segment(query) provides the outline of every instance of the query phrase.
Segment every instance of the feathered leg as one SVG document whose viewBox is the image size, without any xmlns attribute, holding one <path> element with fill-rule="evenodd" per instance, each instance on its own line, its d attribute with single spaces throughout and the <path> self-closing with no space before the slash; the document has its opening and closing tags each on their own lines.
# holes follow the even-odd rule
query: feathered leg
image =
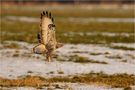
<svg viewBox="0 0 135 90">
<path fill-rule="evenodd" d="M 46 58 L 48 62 L 51 62 L 52 58 L 52 52 L 50 52 L 48 51 L 46 55 Z"/>
</svg>

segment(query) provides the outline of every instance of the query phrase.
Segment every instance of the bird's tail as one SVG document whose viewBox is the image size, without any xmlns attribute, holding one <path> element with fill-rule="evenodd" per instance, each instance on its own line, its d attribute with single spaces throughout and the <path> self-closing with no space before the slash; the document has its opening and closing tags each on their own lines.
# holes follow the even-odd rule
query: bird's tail
<svg viewBox="0 0 135 90">
<path fill-rule="evenodd" d="M 46 53 L 47 51 L 44 44 L 39 44 L 35 46 L 32 50 L 33 53 L 40 54 Z"/>
</svg>

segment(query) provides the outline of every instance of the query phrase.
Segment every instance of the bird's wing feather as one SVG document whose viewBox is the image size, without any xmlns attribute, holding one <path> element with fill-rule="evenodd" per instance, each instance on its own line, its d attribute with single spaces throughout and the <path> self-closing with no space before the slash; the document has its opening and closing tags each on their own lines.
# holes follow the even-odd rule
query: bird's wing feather
<svg viewBox="0 0 135 90">
<path fill-rule="evenodd" d="M 48 14 L 47 10 L 45 13 L 44 10 L 41 14 L 40 28 L 41 33 L 42 43 L 45 44 L 47 43 L 47 38 L 48 26 L 49 24 L 53 24 L 54 18 L 53 20 L 53 16 L 52 18 L 50 11 Z"/>
<path fill-rule="evenodd" d="M 40 43 L 44 42 L 42 40 L 41 33 L 40 31 L 37 35 L 38 41 Z"/>
</svg>

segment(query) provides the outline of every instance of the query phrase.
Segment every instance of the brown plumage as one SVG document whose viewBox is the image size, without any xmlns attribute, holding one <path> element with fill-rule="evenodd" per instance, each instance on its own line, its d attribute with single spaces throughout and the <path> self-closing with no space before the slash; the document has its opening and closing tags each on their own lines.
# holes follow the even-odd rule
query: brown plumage
<svg viewBox="0 0 135 90">
<path fill-rule="evenodd" d="M 49 61 L 51 61 L 53 52 L 55 51 L 55 49 L 63 46 L 63 44 L 57 42 L 56 40 L 55 31 L 55 27 L 54 20 L 52 16 L 51 12 L 45 11 L 47 12 L 43 11 L 41 14 L 41 15 L 40 19 L 41 17 L 40 26 L 40 30 L 37 37 L 38 39 L 39 44 L 37 45 L 33 48 L 33 52 L 39 54 L 46 54 L 46 59 Z"/>
</svg>

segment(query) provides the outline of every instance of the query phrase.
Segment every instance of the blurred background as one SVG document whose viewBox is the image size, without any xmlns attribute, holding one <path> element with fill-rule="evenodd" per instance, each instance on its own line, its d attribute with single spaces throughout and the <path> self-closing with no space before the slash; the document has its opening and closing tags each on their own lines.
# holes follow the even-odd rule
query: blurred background
<svg viewBox="0 0 135 90">
<path fill-rule="evenodd" d="M 112 4 L 113 3 L 118 4 L 122 3 L 120 4 L 130 4 L 134 3 L 134 0 L 1 0 L 2 2 L 9 3 L 9 2 L 12 3 L 24 3 L 22 4 L 27 3 L 37 3 L 35 4 L 40 3 L 40 4 L 47 3 L 58 3 L 71 4 L 80 4 L 84 3 L 87 4 L 85 3 L 89 4 L 87 3 L 91 4 L 89 3 L 94 4 L 108 3 Z"/>
<path fill-rule="evenodd" d="M 10 88 L 14 86 L 15 87 L 22 87 L 21 90 L 27 86 L 36 88 L 36 89 L 24 89 L 27 90 L 36 90 L 39 88 L 46 88 L 46 86 L 50 88 L 50 84 L 46 85 L 49 82 L 45 82 L 51 77 L 50 80 L 58 83 L 52 86 L 58 88 L 62 86 L 57 82 L 65 82 L 70 83 L 68 86 L 73 88 L 73 90 L 78 90 L 78 88 L 85 90 L 101 90 L 106 90 L 116 88 L 127 90 L 133 89 L 135 85 L 135 34 L 134 32 L 135 28 L 135 0 L 0 0 L 0 31 L 1 35 L 0 40 L 1 40 L 0 49 L 0 89 L 4 87 Z M 46 58 L 42 55 L 38 55 L 31 52 L 33 47 L 38 43 L 37 37 L 37 33 L 39 30 L 40 18 L 40 14 L 44 11 L 48 11 L 52 13 L 56 27 L 56 33 L 57 41 L 65 44 L 61 49 L 57 49 L 52 62 L 46 64 Z M 19 79 L 23 77 L 26 79 Z M 34 75 L 34 77 L 31 76 Z M 13 79 L 16 78 L 16 80 Z"/>
<path fill-rule="evenodd" d="M 23 41 L 33 43 L 37 42 L 36 35 L 36 34 L 39 29 L 40 13 L 44 10 L 46 10 L 51 11 L 55 19 L 55 21 L 57 28 L 57 36 L 58 40 L 63 42 L 66 43 L 105 43 L 118 42 L 127 43 L 134 42 L 134 38 L 133 34 L 134 30 L 134 0 L 1 0 L 1 11 L 0 13 L 1 17 L 2 41 L 7 40 Z"/>
</svg>

